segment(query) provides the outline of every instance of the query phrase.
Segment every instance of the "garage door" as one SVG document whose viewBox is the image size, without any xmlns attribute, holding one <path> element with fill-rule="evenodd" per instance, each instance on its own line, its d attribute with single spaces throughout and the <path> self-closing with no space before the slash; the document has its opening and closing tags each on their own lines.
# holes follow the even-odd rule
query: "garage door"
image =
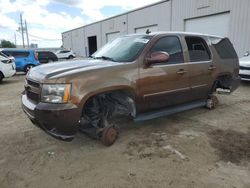
<svg viewBox="0 0 250 188">
<path fill-rule="evenodd" d="M 229 25 L 230 13 L 225 13 L 223 14 L 215 15 L 198 18 L 193 19 L 185 20 L 185 31 L 190 32 L 195 32 L 209 34 L 223 36 L 228 36 Z"/>
<path fill-rule="evenodd" d="M 152 25 L 154 26 L 148 26 L 137 28 L 135 28 L 135 33 L 147 33 L 145 32 L 149 29 L 150 32 L 154 32 L 158 31 L 158 29 L 157 25 Z"/>
<path fill-rule="evenodd" d="M 110 33 L 106 34 L 106 42 L 109 42 L 120 36 L 120 32 L 113 32 L 115 33 Z"/>
</svg>

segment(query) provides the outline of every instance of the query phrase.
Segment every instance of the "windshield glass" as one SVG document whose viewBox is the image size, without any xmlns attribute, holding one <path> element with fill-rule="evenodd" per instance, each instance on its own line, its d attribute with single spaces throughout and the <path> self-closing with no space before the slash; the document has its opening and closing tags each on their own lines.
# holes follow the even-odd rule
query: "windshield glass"
<svg viewBox="0 0 250 188">
<path fill-rule="evenodd" d="M 134 61 L 141 52 L 152 37 L 153 36 L 143 35 L 137 35 L 133 36 L 128 36 L 120 37 L 108 43 L 99 50 L 92 55 L 92 57 L 97 59 L 100 58 L 118 62 L 129 62 Z"/>
</svg>

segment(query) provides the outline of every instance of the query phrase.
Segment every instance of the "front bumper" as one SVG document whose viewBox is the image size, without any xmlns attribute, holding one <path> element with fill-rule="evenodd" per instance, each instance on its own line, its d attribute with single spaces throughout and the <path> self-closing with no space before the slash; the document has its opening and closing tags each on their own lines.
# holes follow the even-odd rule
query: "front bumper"
<svg viewBox="0 0 250 188">
<path fill-rule="evenodd" d="M 43 130 L 50 135 L 56 138 L 66 141 L 71 141 L 74 137 L 78 129 L 79 122 L 81 113 L 80 111 L 75 105 L 71 104 L 57 104 L 41 103 L 35 104 L 30 101 L 24 93 L 23 93 L 21 97 L 23 110 L 32 122 L 35 125 Z"/>
<path fill-rule="evenodd" d="M 241 78 L 241 80 L 250 81 L 250 70 L 240 70 L 239 74 Z"/>
</svg>

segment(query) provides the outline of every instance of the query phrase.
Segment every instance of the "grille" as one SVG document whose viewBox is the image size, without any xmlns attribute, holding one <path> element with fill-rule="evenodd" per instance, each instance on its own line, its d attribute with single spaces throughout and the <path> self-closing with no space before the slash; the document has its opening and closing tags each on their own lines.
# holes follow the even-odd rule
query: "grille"
<svg viewBox="0 0 250 188">
<path fill-rule="evenodd" d="M 240 70 L 250 70 L 250 67 L 246 67 L 240 66 Z"/>
<path fill-rule="evenodd" d="M 35 93 L 28 91 L 26 91 L 26 96 L 31 100 L 37 103 L 39 102 L 39 95 Z"/>
<path fill-rule="evenodd" d="M 37 82 L 31 80 L 27 80 L 27 85 L 25 86 L 25 90 L 27 98 L 31 100 L 36 103 L 38 103 L 40 98 L 39 94 L 40 92 L 39 93 L 40 89 L 40 84 Z"/>
<path fill-rule="evenodd" d="M 240 77 L 244 79 L 250 79 L 250 75 L 244 75 L 240 74 Z"/>
<path fill-rule="evenodd" d="M 39 88 L 40 84 L 37 82 L 31 80 L 27 80 L 27 84 L 34 87 Z"/>
</svg>

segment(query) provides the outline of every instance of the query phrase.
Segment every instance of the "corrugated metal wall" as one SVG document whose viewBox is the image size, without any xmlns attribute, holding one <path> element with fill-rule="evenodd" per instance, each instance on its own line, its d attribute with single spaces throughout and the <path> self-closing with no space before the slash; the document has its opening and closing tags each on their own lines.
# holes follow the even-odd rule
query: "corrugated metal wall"
<svg viewBox="0 0 250 188">
<path fill-rule="evenodd" d="M 228 31 L 229 31 L 228 35 L 231 41 L 232 41 L 239 56 L 242 56 L 245 52 L 250 50 L 250 0 L 173 0 L 171 1 L 164 1 L 157 4 L 123 14 L 119 16 L 115 17 L 82 27 L 75 30 L 69 31 L 62 34 L 63 40 L 63 46 L 66 48 L 70 48 L 75 51 L 78 55 L 85 56 L 89 52 L 84 50 L 88 49 L 88 37 L 96 35 L 97 37 L 97 46 L 99 48 L 107 42 L 107 34 L 118 32 L 122 35 L 131 33 L 135 33 L 135 29 L 156 24 L 158 31 L 185 31 L 185 20 L 195 18 L 228 12 L 230 15 L 230 19 Z"/>
<path fill-rule="evenodd" d="M 228 36 L 234 45 L 237 52 L 240 57 L 248 50 L 250 50 L 250 1 L 248 0 L 172 0 L 172 30 L 177 31 L 184 31 L 185 19 L 196 18 L 196 17 L 207 16 L 215 14 L 219 14 L 225 12 L 230 12 L 230 21 L 228 30 L 229 30 Z"/>
</svg>

